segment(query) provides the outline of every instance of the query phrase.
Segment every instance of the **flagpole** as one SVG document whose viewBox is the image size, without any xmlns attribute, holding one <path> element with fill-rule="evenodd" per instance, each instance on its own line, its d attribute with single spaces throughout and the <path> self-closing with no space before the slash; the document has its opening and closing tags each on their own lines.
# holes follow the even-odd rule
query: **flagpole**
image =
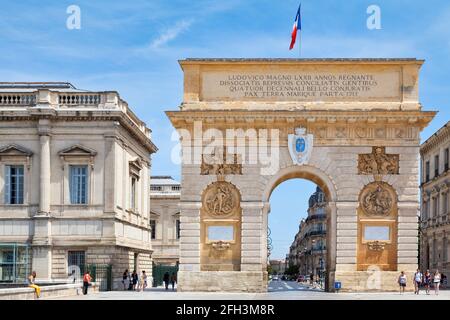
<svg viewBox="0 0 450 320">
<path fill-rule="evenodd" d="M 299 58 L 301 58 L 301 46 L 302 48 L 301 39 L 301 29 L 298 31 L 300 31 L 298 36 L 299 40 Z"/>
</svg>

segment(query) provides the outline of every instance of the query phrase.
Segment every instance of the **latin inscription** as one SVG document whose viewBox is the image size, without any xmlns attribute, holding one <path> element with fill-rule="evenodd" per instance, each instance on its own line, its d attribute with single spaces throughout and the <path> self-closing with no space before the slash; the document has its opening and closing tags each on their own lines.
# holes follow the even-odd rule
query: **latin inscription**
<svg viewBox="0 0 450 320">
<path fill-rule="evenodd" d="M 384 73 L 291 73 L 219 73 L 203 73 L 203 99 L 225 98 L 249 100 L 255 99 L 260 100 L 269 100 L 273 99 L 284 100 L 304 100 L 317 101 L 333 99 L 347 100 L 364 98 L 387 97 L 399 97 L 399 83 L 398 74 L 394 72 Z"/>
</svg>

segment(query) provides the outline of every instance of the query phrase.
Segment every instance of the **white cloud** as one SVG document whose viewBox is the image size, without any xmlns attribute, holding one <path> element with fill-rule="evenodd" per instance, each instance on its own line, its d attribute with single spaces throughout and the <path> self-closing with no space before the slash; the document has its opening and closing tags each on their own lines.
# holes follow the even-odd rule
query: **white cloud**
<svg viewBox="0 0 450 320">
<path fill-rule="evenodd" d="M 182 20 L 178 22 L 173 26 L 169 28 L 162 32 L 158 38 L 154 39 L 150 46 L 153 49 L 157 49 L 163 46 L 172 40 L 173 40 L 179 35 L 189 29 L 193 22 L 193 18 L 188 20 Z"/>
</svg>

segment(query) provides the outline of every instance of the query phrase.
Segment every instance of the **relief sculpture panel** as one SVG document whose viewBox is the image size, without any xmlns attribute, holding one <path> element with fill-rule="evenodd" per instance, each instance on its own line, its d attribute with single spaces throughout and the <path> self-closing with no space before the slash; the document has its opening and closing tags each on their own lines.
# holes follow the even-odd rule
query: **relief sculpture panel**
<svg viewBox="0 0 450 320">
<path fill-rule="evenodd" d="M 372 175 L 395 174 L 399 174 L 399 154 L 386 154 L 385 147 L 377 147 L 372 148 L 372 153 L 368 154 L 359 154 L 358 159 L 358 174 L 367 175 L 374 174 Z"/>
</svg>

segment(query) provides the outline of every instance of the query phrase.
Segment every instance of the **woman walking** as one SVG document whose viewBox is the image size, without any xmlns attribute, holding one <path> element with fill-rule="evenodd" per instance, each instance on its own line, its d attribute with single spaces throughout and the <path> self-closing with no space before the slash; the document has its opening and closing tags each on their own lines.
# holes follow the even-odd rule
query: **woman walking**
<svg viewBox="0 0 450 320">
<path fill-rule="evenodd" d="M 441 275 L 437 269 L 436 272 L 434 273 L 433 282 L 436 296 L 437 295 L 439 295 L 439 288 L 441 281 Z"/>
<path fill-rule="evenodd" d="M 144 290 L 147 286 L 147 276 L 145 272 L 146 271 L 142 271 L 142 273 L 140 279 L 140 287 L 141 291 L 145 291 Z"/>
<path fill-rule="evenodd" d="M 138 275 L 136 271 L 137 270 L 133 270 L 132 277 L 132 290 L 136 290 L 138 281 Z"/>
<path fill-rule="evenodd" d="M 431 276 L 431 274 L 428 269 L 427 270 L 424 275 L 424 283 L 426 291 L 426 294 L 429 295 L 430 293 Z"/>
<path fill-rule="evenodd" d="M 122 282 L 124 287 L 124 290 L 127 290 L 129 286 L 129 274 L 128 269 L 126 269 L 123 274 L 123 275 L 122 279 L 123 278 Z"/>
<path fill-rule="evenodd" d="M 423 281 L 423 276 L 420 270 L 421 269 L 417 269 L 416 273 L 414 275 L 414 285 L 415 291 L 414 293 L 418 295 L 420 292 L 420 287 Z"/>
<path fill-rule="evenodd" d="M 398 283 L 400 288 L 400 294 L 403 294 L 405 291 L 406 284 L 407 282 L 407 278 L 404 272 L 405 271 L 401 271 L 401 273 L 398 279 Z"/>
</svg>

